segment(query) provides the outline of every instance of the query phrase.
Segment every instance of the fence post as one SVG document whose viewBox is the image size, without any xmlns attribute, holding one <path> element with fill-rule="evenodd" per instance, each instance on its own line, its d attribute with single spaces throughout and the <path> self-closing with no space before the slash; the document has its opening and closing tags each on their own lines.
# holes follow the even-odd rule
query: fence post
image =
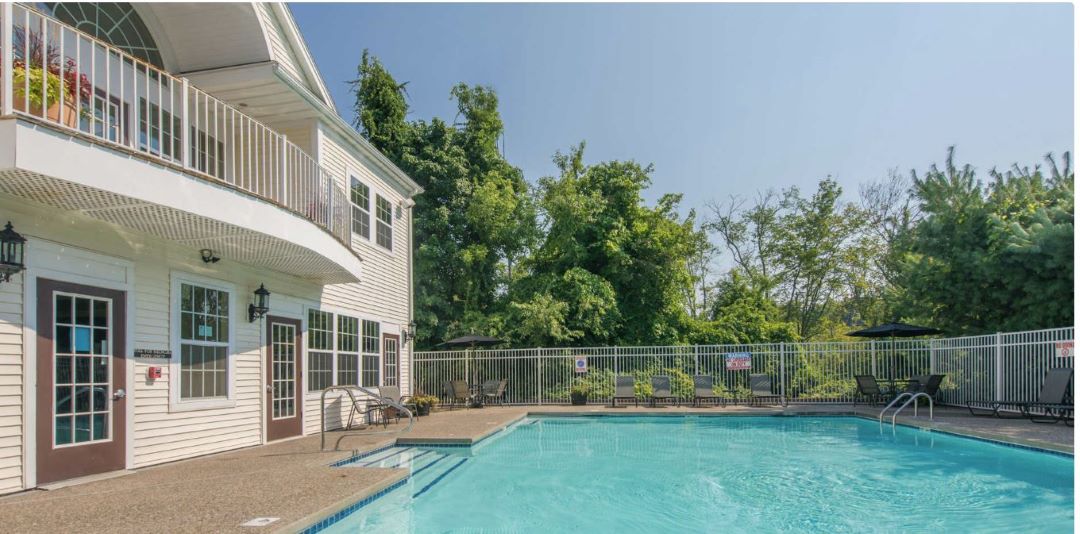
<svg viewBox="0 0 1080 534">
<path fill-rule="evenodd" d="M 871 361 L 871 374 L 877 377 L 878 375 L 877 371 L 876 348 L 875 341 L 871 339 L 870 343 Z"/>
<path fill-rule="evenodd" d="M 785 343 L 781 341 L 780 346 L 780 390 L 782 405 L 786 407 L 787 405 L 786 390 L 786 370 Z"/>
<path fill-rule="evenodd" d="M 0 73 L 2 73 L 2 94 L 2 103 L 0 103 L 0 115 L 9 115 L 13 113 L 13 53 L 13 2 L 3 2 L 2 7 L 2 28 L 0 32 L 2 60 L 0 58 Z"/>
<path fill-rule="evenodd" d="M 182 84 L 181 115 L 181 156 L 182 166 L 187 169 L 190 169 L 192 165 L 191 156 L 191 138 L 189 112 L 190 85 L 188 78 L 182 78 Z"/>
<path fill-rule="evenodd" d="M 700 374 L 699 365 L 699 354 L 698 345 L 694 345 L 694 364 L 695 362 L 694 372 L 695 376 Z"/>
<path fill-rule="evenodd" d="M 542 403 L 542 392 L 541 363 L 540 348 L 535 349 L 536 355 L 536 363 L 537 373 L 536 386 L 537 384 L 536 403 L 538 405 Z"/>
<path fill-rule="evenodd" d="M 937 350 L 935 340 L 930 340 L 930 368 L 929 370 L 930 374 L 937 374 Z"/>
<path fill-rule="evenodd" d="M 996 401 L 1004 401 L 1004 375 L 1003 370 L 1004 368 L 1002 342 L 1002 335 L 998 331 L 995 335 L 994 358 L 995 382 L 995 386 L 994 397 Z"/>
</svg>

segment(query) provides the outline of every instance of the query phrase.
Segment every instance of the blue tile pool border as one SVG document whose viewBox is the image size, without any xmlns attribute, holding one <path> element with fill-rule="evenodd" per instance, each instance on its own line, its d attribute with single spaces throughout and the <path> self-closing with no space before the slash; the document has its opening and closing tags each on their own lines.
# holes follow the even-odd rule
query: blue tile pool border
<svg viewBox="0 0 1080 534">
<path fill-rule="evenodd" d="M 302 534 L 314 534 L 325 530 L 354 512 L 396 489 L 403 487 L 409 478 L 404 478 L 381 490 L 322 519 L 299 532 Z"/>
</svg>

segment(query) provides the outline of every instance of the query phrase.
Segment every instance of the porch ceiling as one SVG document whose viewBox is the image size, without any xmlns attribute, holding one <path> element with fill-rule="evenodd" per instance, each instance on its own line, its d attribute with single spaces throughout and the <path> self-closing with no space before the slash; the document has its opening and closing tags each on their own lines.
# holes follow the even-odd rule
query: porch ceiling
<svg viewBox="0 0 1080 534">
<path fill-rule="evenodd" d="M 14 196 L 68 211 L 75 211 L 90 217 L 191 247 L 194 251 L 207 248 L 226 261 L 233 261 L 261 268 L 269 269 L 323 284 L 356 282 L 359 278 L 329 258 L 291 241 L 165 205 L 155 203 L 18 168 L 0 170 L 0 193 Z M 237 207 L 221 206 L 226 209 Z"/>
</svg>

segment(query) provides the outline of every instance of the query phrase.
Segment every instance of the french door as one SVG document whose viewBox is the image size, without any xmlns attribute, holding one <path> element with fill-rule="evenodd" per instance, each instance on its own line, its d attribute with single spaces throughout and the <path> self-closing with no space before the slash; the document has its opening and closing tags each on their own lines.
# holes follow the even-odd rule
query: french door
<svg viewBox="0 0 1080 534">
<path fill-rule="evenodd" d="M 303 408 L 302 401 L 302 362 L 301 324 L 300 320 L 269 316 L 266 321 L 267 327 L 266 360 L 268 370 L 266 374 L 266 414 L 267 440 L 271 441 L 301 435 L 302 431 L 301 412 Z"/>
<path fill-rule="evenodd" d="M 39 278 L 37 282 L 37 379 L 36 454 L 37 482 L 41 484 L 125 468 L 126 375 L 125 354 L 125 292 Z"/>
</svg>

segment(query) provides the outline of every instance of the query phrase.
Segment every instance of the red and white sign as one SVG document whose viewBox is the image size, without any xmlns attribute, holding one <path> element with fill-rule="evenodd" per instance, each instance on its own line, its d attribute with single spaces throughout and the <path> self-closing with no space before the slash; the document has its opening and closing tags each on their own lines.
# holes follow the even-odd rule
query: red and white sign
<svg viewBox="0 0 1080 534">
<path fill-rule="evenodd" d="M 574 363 L 574 369 L 575 373 L 587 373 L 587 360 L 585 356 L 576 356 Z"/>
<path fill-rule="evenodd" d="M 725 369 L 730 371 L 747 370 L 751 370 L 751 353 L 745 352 L 739 353 L 731 353 L 725 354 Z"/>
<path fill-rule="evenodd" d="M 1066 341 L 1064 342 L 1054 342 L 1054 356 L 1061 358 L 1070 358 L 1074 357 L 1074 341 Z"/>
</svg>

